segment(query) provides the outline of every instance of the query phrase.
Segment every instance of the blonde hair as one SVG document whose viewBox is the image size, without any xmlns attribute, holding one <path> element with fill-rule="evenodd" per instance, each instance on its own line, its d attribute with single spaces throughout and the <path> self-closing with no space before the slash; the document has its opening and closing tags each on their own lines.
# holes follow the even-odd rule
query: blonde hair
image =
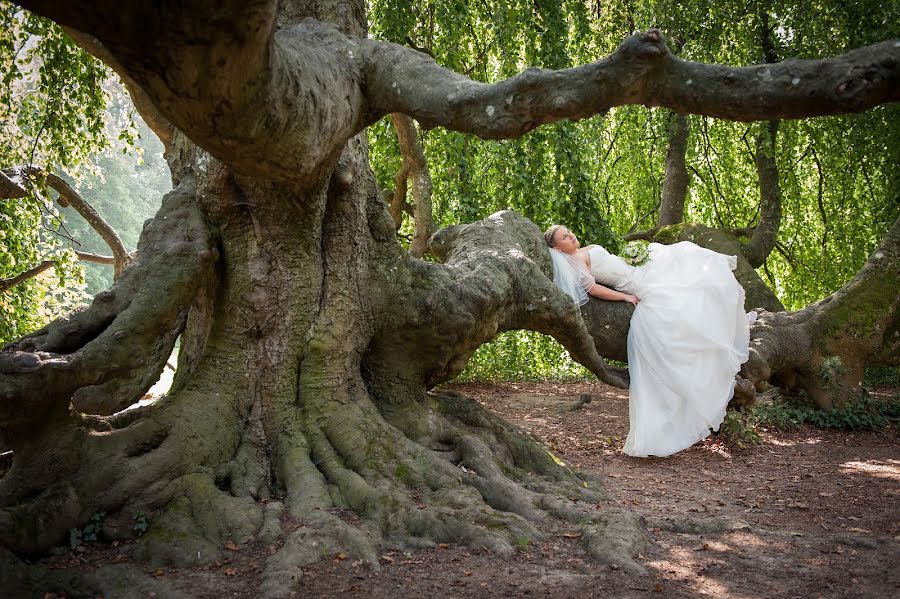
<svg viewBox="0 0 900 599">
<path fill-rule="evenodd" d="M 556 232 L 564 226 L 559 224 L 554 224 L 544 232 L 544 239 L 547 245 L 551 248 L 555 247 L 555 239 L 554 239 Z"/>
</svg>

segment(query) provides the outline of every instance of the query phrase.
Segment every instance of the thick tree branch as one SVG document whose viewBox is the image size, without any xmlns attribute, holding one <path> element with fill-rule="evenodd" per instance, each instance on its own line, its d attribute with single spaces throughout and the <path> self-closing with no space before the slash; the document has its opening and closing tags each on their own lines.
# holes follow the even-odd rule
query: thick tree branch
<svg viewBox="0 0 900 599">
<path fill-rule="evenodd" d="M 128 92 L 136 109 L 150 129 L 158 136 L 164 147 L 168 149 L 171 144 L 174 133 L 171 123 L 165 119 L 140 86 L 133 80 L 129 74 L 102 43 L 96 38 L 70 27 L 65 29 L 75 42 L 91 55 L 105 63 L 119 76 Z"/>
<path fill-rule="evenodd" d="M 533 223 L 513 212 L 503 211 L 475 223 L 450 227 L 438 231 L 431 240 L 431 251 L 445 262 L 443 266 L 424 263 L 413 268 L 417 277 L 428 277 L 427 287 L 413 283 L 413 288 L 422 289 L 414 310 L 418 324 L 428 326 L 427 336 L 434 337 L 436 357 L 432 358 L 428 384 L 433 385 L 456 376 L 478 346 L 491 340 L 500 331 L 524 328 L 551 335 L 567 349 L 574 360 L 585 366 L 601 380 L 616 386 L 626 386 L 621 374 L 603 361 L 579 311 L 569 297 L 553 284 L 549 254 L 539 230 Z M 422 346 L 416 346 L 418 361 L 423 362 Z M 596 303 L 610 303 L 592 299 Z"/>
<path fill-rule="evenodd" d="M 0 170 L 0 198 L 9 199 L 19 199 L 27 196 L 27 192 L 17 181 L 13 179 L 4 171 Z"/>
<path fill-rule="evenodd" d="M 758 384 L 777 374 L 785 384 L 803 386 L 822 409 L 829 409 L 858 389 L 866 362 L 891 359 L 896 363 L 900 337 L 900 219 L 897 219 L 881 243 L 853 279 L 830 296 L 797 312 L 772 314 L 766 312 L 760 317 L 759 325 L 752 328 L 750 360 L 741 369 L 746 378 Z"/>
<path fill-rule="evenodd" d="M 422 54 L 393 44 L 366 41 L 366 94 L 370 108 L 369 121 L 389 112 L 405 112 L 427 127 L 441 126 L 493 139 L 516 137 L 541 124 L 567 118 L 585 118 L 624 104 L 664 106 L 676 111 L 742 121 L 795 118 L 862 111 L 878 104 L 900 100 L 900 42 L 890 41 L 855 50 L 833 58 L 818 60 L 796 60 L 738 68 L 689 62 L 671 56 L 659 31 L 653 30 L 627 38 L 615 53 L 594 63 L 560 71 L 530 69 L 513 78 L 492 85 L 478 83 L 442 68 Z"/>
<path fill-rule="evenodd" d="M 76 391 L 83 395 L 97 395 L 97 386 L 106 386 L 101 394 L 108 408 L 121 408 L 136 400 L 147 388 L 137 388 L 161 372 L 197 290 L 211 278 L 215 255 L 205 220 L 194 204 L 192 181 L 187 181 L 168 195 L 158 216 L 144 228 L 137 260 L 110 289 L 97 295 L 89 308 L 54 322 L 14 343 L 7 345 L 0 354 L 0 441 L 13 448 L 46 421 L 61 417 L 67 413 L 70 399 Z M 128 390 L 122 394 L 110 393 L 113 388 Z M 86 399 L 87 404 L 78 406 L 84 411 L 91 402 Z"/>
<path fill-rule="evenodd" d="M 737 256 L 737 266 L 733 274 L 746 292 L 745 305 L 746 310 L 761 308 L 774 312 L 784 311 L 784 307 L 743 255 L 740 242 L 729 230 L 717 229 L 694 223 L 682 223 L 682 224 L 659 228 L 646 232 L 654 234 L 645 238 L 650 241 L 668 244 L 684 241 L 689 241 L 723 254 Z"/>
<path fill-rule="evenodd" d="M 276 31 L 276 0 L 215 1 L 207 0 L 168 4 L 162 9 L 152 3 L 132 4 L 128 11 L 108 0 L 75 7 L 47 0 L 24 0 L 23 6 L 98 39 L 165 117 L 194 141 L 240 172 L 313 185 L 334 166 L 346 141 L 369 124 L 394 111 L 414 117 L 425 127 L 441 126 L 487 138 L 514 138 L 543 123 L 592 116 L 619 105 L 641 104 L 741 121 L 795 118 L 860 111 L 900 98 L 900 48 L 895 41 L 883 42 L 833 58 L 734 68 L 681 61 L 670 54 L 658 30 L 628 37 L 614 54 L 589 65 L 558 71 L 531 70 L 494 85 L 481 84 L 442 68 L 422 52 L 388 43 L 348 37 L 334 27 L 312 20 Z"/>
</svg>

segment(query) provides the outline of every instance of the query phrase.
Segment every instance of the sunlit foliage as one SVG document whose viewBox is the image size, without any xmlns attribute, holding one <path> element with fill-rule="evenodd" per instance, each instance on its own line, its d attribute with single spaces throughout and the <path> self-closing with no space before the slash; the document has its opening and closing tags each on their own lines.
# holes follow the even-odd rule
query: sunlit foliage
<svg viewBox="0 0 900 599">
<path fill-rule="evenodd" d="M 762 24 L 767 22 L 769 42 L 777 60 L 824 57 L 878 41 L 900 37 L 900 9 L 896 3 L 863 0 L 835 2 L 692 1 L 675 3 L 669 0 L 535 2 L 528 0 L 450 1 L 371 0 L 371 36 L 424 50 L 441 64 L 484 82 L 499 81 L 529 67 L 562 68 L 592 61 L 613 51 L 625 36 L 657 26 L 666 34 L 671 49 L 683 59 L 741 66 L 765 62 Z M 496 142 L 438 129 L 420 134 L 434 182 L 434 216 L 439 225 L 472 221 L 504 208 L 515 209 L 543 227 L 555 222 L 566 222 L 582 239 L 616 248 L 620 235 L 654 226 L 660 201 L 671 112 L 661 109 L 623 107 L 578 123 L 565 122 L 537 129 L 518 140 Z M 900 108 L 894 103 L 861 114 L 781 123 L 776 148 L 784 213 L 778 247 L 759 271 L 790 310 L 829 295 L 853 276 L 900 212 Z M 684 219 L 727 228 L 741 228 L 757 223 L 760 191 L 753 156 L 759 123 L 735 123 L 693 116 L 686 159 L 691 176 Z M 496 344 L 479 351 L 467 373 L 508 369 L 532 356 L 556 354 L 560 349 L 544 340 L 508 335 Z M 383 120 L 370 129 L 373 165 L 381 187 L 390 188 L 401 159 L 389 121 Z M 570 366 L 562 364 L 559 376 L 565 376 Z"/>
</svg>

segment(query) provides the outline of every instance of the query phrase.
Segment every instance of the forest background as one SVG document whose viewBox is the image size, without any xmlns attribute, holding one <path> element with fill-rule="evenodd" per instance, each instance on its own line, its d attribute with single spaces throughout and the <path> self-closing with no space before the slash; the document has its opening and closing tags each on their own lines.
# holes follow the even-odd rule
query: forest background
<svg viewBox="0 0 900 599">
<path fill-rule="evenodd" d="M 623 236 L 656 226 L 666 185 L 667 157 L 682 151 L 687 175 L 683 220 L 747 232 L 760 221 L 761 193 L 757 139 L 768 139 L 773 151 L 782 216 L 774 249 L 757 270 L 787 309 L 797 309 L 836 290 L 858 270 L 900 212 L 900 105 L 886 104 L 861 114 L 781 122 L 773 136 L 767 123 L 738 123 L 639 106 L 616 107 L 601 117 L 540 127 L 520 139 L 497 142 L 442 129 L 414 131 L 426 162 L 434 227 L 474 221 L 502 209 L 512 209 L 543 227 L 563 221 L 582 238 L 617 251 Z M 819 58 L 900 36 L 900 7 L 875 1 L 766 2 L 617 2 L 435 1 L 373 0 L 369 7 L 372 36 L 421 49 L 443 65 L 480 81 L 493 82 L 512 76 L 528 66 L 558 69 L 586 63 L 613 52 L 624 36 L 656 25 L 667 35 L 672 50 L 683 59 L 738 66 L 796 58 Z M 127 249 L 134 250 L 144 220 L 154 215 L 171 184 L 159 141 L 140 119 L 114 74 L 78 48 L 56 25 L 2 1 L 0 116 L 0 167 L 28 166 L 66 179 L 118 233 Z M 110 254 L 107 244 L 72 208 L 59 207 L 49 186 L 35 180 L 26 198 L 0 201 L 0 279 L 8 280 L 47 260 L 54 266 L 0 294 L 0 341 L 8 342 L 85 303 L 112 283 L 112 267 L 79 261 L 75 251 Z M 534 333 L 514 331 L 477 350 L 461 379 L 571 378 L 587 375 L 554 340 Z M 373 169 L 389 202 L 405 164 L 394 121 L 387 117 L 368 129 Z M 416 224 L 406 214 L 397 233 L 407 246 L 413 242 Z"/>
</svg>

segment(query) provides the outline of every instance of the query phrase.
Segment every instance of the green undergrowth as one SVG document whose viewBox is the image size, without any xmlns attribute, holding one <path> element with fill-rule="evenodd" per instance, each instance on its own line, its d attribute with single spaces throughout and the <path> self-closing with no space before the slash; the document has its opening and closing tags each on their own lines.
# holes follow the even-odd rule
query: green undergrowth
<svg viewBox="0 0 900 599">
<path fill-rule="evenodd" d="M 593 377 L 585 368 L 571 360 L 564 348 L 552 338 L 532 331 L 517 330 L 500 333 L 492 342 L 480 346 L 470 359 L 465 369 L 457 378 L 458 382 L 486 381 L 499 382 L 552 380 L 559 381 L 592 379 Z"/>
<path fill-rule="evenodd" d="M 760 402 L 739 410 L 729 410 L 720 429 L 720 435 L 731 444 L 742 447 L 749 443 L 761 442 L 761 432 L 767 430 L 792 431 L 807 423 L 821 428 L 849 431 L 876 430 L 900 426 L 900 391 L 888 399 L 875 398 L 865 388 L 860 393 L 842 406 L 826 412 L 818 409 L 811 400 L 805 397 Z"/>
</svg>

